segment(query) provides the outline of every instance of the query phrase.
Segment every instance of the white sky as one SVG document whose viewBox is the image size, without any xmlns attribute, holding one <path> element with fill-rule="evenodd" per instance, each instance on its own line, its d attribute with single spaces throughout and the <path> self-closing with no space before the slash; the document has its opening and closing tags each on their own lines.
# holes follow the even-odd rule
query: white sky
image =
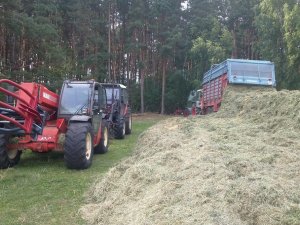
<svg viewBox="0 0 300 225">
<path fill-rule="evenodd" d="M 187 0 L 185 1 L 182 3 L 181 2 L 181 6 L 182 10 L 188 9 L 187 8 L 188 1 Z"/>
</svg>

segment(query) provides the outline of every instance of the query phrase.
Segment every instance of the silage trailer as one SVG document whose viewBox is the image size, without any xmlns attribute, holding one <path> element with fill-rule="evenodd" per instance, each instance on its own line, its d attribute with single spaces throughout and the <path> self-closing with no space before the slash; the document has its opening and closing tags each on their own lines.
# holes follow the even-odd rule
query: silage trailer
<svg viewBox="0 0 300 225">
<path fill-rule="evenodd" d="M 223 62 L 219 64 L 212 66 L 210 70 L 205 73 L 203 77 L 202 88 L 202 95 L 200 99 L 201 114 L 206 114 L 212 112 L 217 112 L 220 108 L 224 92 L 224 91 L 229 84 L 236 85 L 250 85 L 276 87 L 275 72 L 274 63 L 270 62 L 271 61 L 257 60 L 231 59 L 228 59 Z"/>
</svg>

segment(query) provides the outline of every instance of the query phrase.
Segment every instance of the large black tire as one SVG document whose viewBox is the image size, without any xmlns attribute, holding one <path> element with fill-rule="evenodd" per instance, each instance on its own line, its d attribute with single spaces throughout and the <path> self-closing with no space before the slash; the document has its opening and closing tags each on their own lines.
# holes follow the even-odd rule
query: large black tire
<svg viewBox="0 0 300 225">
<path fill-rule="evenodd" d="M 125 127 L 126 129 L 125 121 L 123 117 L 118 117 L 115 124 L 114 129 L 114 137 L 117 139 L 124 139 L 125 135 Z"/>
<path fill-rule="evenodd" d="M 20 161 L 21 153 L 23 152 L 16 150 L 14 150 L 8 151 L 7 146 L 8 138 L 4 135 L 0 135 L 0 169 L 4 169 L 15 166 Z"/>
<path fill-rule="evenodd" d="M 126 118 L 125 129 L 125 133 L 126 135 L 131 134 L 132 130 L 132 117 L 130 113 L 129 117 Z"/>
<path fill-rule="evenodd" d="M 184 117 L 187 117 L 191 114 L 189 109 L 187 108 L 185 108 L 183 113 Z"/>
<path fill-rule="evenodd" d="M 107 152 L 108 151 L 109 141 L 109 129 L 106 121 L 104 121 L 102 122 L 101 131 L 101 137 L 100 142 L 96 147 L 95 145 L 94 152 L 96 154 L 103 154 Z"/>
<path fill-rule="evenodd" d="M 93 145 L 93 131 L 92 127 L 90 123 L 83 123 L 77 122 L 79 123 L 70 123 L 66 134 L 64 150 L 64 158 L 66 166 L 71 169 L 86 169 L 91 166 L 94 152 Z"/>
</svg>

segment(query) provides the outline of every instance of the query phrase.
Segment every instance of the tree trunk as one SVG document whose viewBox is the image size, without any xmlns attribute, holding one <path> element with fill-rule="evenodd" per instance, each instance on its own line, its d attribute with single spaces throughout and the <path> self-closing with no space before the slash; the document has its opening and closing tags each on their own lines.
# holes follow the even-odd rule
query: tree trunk
<svg viewBox="0 0 300 225">
<path fill-rule="evenodd" d="M 163 61 L 162 66 L 162 91 L 161 106 L 161 114 L 164 114 L 165 112 L 165 94 L 166 78 L 166 69 L 167 63 L 164 59 Z"/>
<path fill-rule="evenodd" d="M 237 51 L 237 39 L 235 31 L 235 29 L 234 29 L 231 31 L 233 39 L 232 53 L 231 57 L 234 59 L 236 59 L 238 54 Z"/>
<path fill-rule="evenodd" d="M 144 111 L 144 70 L 142 69 L 139 71 L 141 72 L 140 89 L 141 90 L 140 94 L 141 96 L 140 95 L 141 99 L 141 112 L 143 115 Z"/>
<path fill-rule="evenodd" d="M 110 26 L 111 20 L 110 18 L 111 14 L 111 4 L 109 0 L 108 11 L 108 82 L 111 82 L 111 24 Z"/>
</svg>

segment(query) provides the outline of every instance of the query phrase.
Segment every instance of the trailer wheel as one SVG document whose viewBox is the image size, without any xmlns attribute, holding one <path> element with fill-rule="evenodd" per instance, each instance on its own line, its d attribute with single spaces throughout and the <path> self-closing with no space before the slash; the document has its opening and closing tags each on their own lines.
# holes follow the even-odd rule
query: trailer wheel
<svg viewBox="0 0 300 225">
<path fill-rule="evenodd" d="M 64 158 L 66 166 L 71 169 L 85 169 L 91 166 L 94 151 L 93 146 L 93 131 L 92 127 L 90 123 L 70 123 L 67 130 L 64 149 Z"/>
<path fill-rule="evenodd" d="M 97 154 L 103 154 L 107 152 L 108 151 L 109 141 L 109 129 L 107 123 L 103 121 L 101 128 L 101 137 L 100 142 L 94 149 L 94 153 Z"/>
<path fill-rule="evenodd" d="M 126 129 L 125 121 L 122 117 L 118 117 L 116 123 L 114 127 L 114 137 L 117 139 L 124 139 L 125 135 L 125 127 Z"/>
<path fill-rule="evenodd" d="M 213 106 L 212 108 L 211 106 L 207 108 L 207 114 L 209 114 L 213 112 Z"/>
<path fill-rule="evenodd" d="M 190 114 L 190 113 L 189 109 L 185 108 L 183 113 L 184 117 L 188 117 Z"/>
<path fill-rule="evenodd" d="M 6 147 L 8 140 L 7 136 L 3 135 L 0 135 L 0 169 L 4 169 L 15 166 L 20 160 L 21 155 L 22 151 L 14 150 L 8 151 L 7 146 Z"/>
<path fill-rule="evenodd" d="M 132 128 L 132 118 L 131 113 L 127 119 L 126 118 L 125 129 L 125 134 L 131 134 Z"/>
</svg>

